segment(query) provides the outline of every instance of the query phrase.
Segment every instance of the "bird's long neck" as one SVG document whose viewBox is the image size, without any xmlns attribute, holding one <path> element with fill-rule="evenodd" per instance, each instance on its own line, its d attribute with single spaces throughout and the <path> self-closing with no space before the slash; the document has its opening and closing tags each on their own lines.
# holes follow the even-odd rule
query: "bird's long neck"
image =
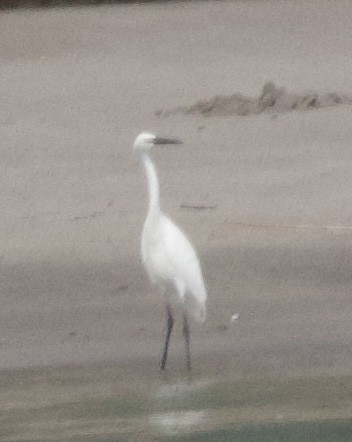
<svg viewBox="0 0 352 442">
<path fill-rule="evenodd" d="M 146 173 L 148 182 L 149 200 L 149 214 L 155 213 L 160 211 L 159 198 L 159 184 L 157 175 L 154 163 L 148 155 L 145 152 L 142 156 L 142 160 Z"/>
</svg>

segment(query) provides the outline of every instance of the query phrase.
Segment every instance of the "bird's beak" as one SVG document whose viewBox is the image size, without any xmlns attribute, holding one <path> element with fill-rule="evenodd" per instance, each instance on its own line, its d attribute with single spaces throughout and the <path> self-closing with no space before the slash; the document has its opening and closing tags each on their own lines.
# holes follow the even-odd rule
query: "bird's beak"
<svg viewBox="0 0 352 442">
<path fill-rule="evenodd" d="M 156 145 L 167 145 L 176 144 L 180 144 L 184 143 L 180 140 L 175 138 L 170 138 L 156 137 L 156 138 L 153 143 Z"/>
</svg>

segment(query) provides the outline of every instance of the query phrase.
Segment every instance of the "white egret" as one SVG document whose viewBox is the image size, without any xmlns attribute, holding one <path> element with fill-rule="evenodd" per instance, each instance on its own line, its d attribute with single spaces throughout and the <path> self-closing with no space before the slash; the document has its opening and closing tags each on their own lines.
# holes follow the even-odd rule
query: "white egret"
<svg viewBox="0 0 352 442">
<path fill-rule="evenodd" d="M 156 170 L 153 162 L 149 155 L 151 148 L 158 145 L 181 144 L 178 139 L 162 138 L 150 133 L 141 133 L 136 139 L 132 147 L 137 152 L 145 169 L 148 182 L 149 198 L 149 208 L 142 232 L 141 247 L 141 255 L 143 263 L 152 282 L 161 288 L 166 300 L 167 329 L 160 367 L 163 371 L 166 365 L 170 335 L 174 324 L 173 305 L 177 304 L 181 306 L 183 317 L 183 334 L 185 339 L 187 368 L 191 370 L 190 337 L 188 321 L 188 313 L 191 313 L 194 318 L 200 322 L 204 322 L 206 318 L 206 301 L 207 295 L 198 258 L 196 253 L 190 242 L 182 231 L 160 210 L 159 193 L 159 185 Z"/>
</svg>

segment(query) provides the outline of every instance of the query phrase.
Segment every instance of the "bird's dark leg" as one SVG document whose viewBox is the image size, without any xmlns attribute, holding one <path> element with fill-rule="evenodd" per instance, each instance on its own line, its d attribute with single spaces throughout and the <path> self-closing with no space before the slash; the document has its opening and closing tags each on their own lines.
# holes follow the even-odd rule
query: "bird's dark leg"
<svg viewBox="0 0 352 442">
<path fill-rule="evenodd" d="M 191 368 L 191 364 L 190 345 L 190 334 L 187 316 L 186 312 L 184 310 L 183 315 L 183 332 L 185 340 L 186 352 L 186 360 L 187 368 L 190 372 Z"/>
<path fill-rule="evenodd" d="M 174 322 L 174 321 L 171 308 L 169 304 L 166 305 L 167 321 L 167 331 L 166 336 L 163 353 L 160 367 L 162 371 L 165 370 L 168 352 L 169 341 L 173 326 Z"/>
</svg>

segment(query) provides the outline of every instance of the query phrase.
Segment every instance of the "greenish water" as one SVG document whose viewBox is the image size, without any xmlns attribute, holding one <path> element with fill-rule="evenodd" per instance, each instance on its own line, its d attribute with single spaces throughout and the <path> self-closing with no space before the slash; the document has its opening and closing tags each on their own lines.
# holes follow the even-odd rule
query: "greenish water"
<svg viewBox="0 0 352 442">
<path fill-rule="evenodd" d="M 191 382 L 179 381 L 172 383 L 161 380 L 150 385 L 128 386 L 122 389 L 123 393 L 107 394 L 89 394 L 89 389 L 77 400 L 59 385 L 47 403 L 39 404 L 29 402 L 1 408 L 0 417 L 0 442 L 38 441 L 88 441 L 101 442 L 145 440 L 175 441 L 213 441 L 274 442 L 278 441 L 293 442 L 339 442 L 352 440 L 352 376 L 337 377 L 323 377 L 278 379 L 251 379 L 232 381 L 199 380 Z"/>
<path fill-rule="evenodd" d="M 300 442 L 304 441 L 315 442 L 350 442 L 352 438 L 352 419 L 341 420 L 325 422 L 298 422 L 278 424 L 255 425 L 239 427 L 233 426 L 229 428 L 217 430 L 211 432 L 194 434 L 187 436 L 180 436 L 168 437 L 162 440 L 173 442 L 180 441 L 204 442 L 211 441 L 223 442 L 228 441 L 255 442 Z"/>
</svg>

